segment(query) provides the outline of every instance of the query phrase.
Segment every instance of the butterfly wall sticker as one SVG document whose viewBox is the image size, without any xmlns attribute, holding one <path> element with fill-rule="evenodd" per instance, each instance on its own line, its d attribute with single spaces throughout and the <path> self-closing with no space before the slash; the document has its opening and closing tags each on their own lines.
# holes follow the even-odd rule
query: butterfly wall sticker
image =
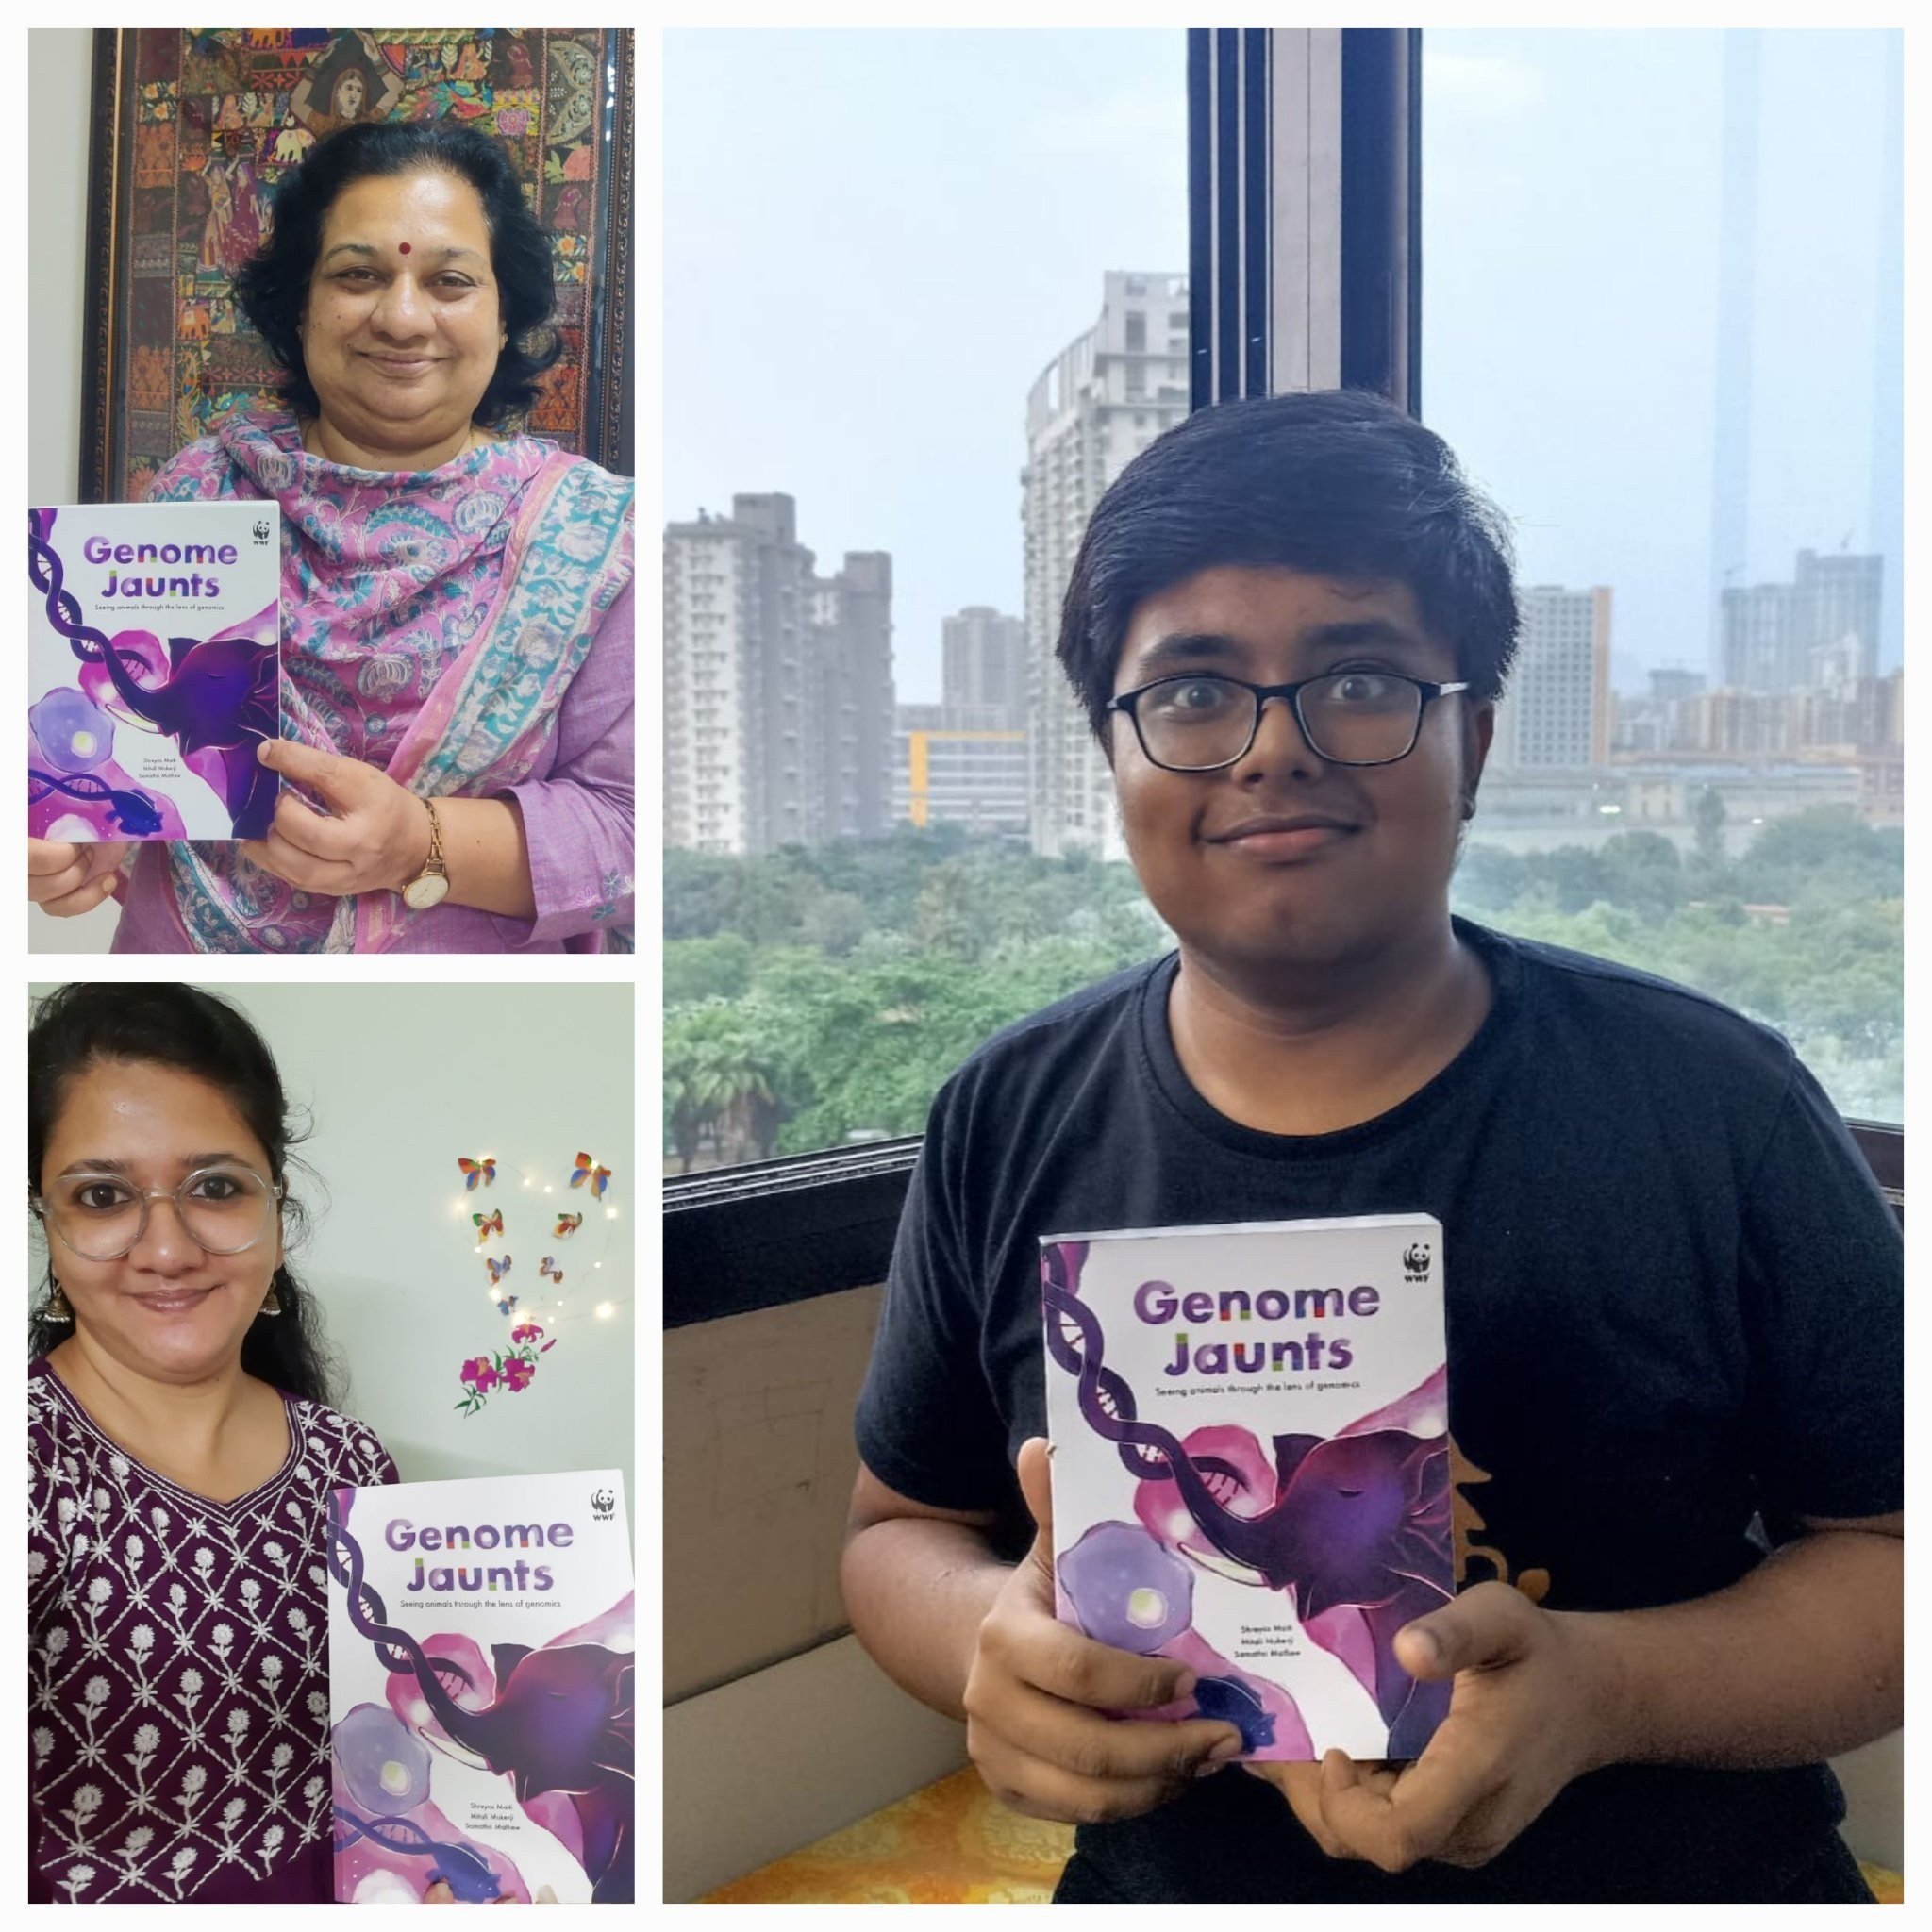
<svg viewBox="0 0 1932 1932">
<path fill-rule="evenodd" d="M 494 1306 L 508 1324 L 502 1344 L 467 1358 L 460 1366 L 461 1400 L 455 1406 L 466 1416 L 479 1413 L 494 1394 L 518 1392 L 529 1387 L 540 1357 L 555 1346 L 556 1338 L 522 1307 L 522 1296 L 508 1291 L 513 1262 L 508 1248 L 508 1221 L 517 1221 L 519 1244 L 526 1247 L 546 1220 L 554 1225 L 553 1247 L 577 1235 L 591 1217 L 589 1208 L 567 1210 L 526 1195 L 539 1180 L 508 1156 L 456 1157 L 466 1192 L 494 1187 L 500 1170 L 510 1178 L 501 1208 L 469 1213 L 477 1251 L 485 1251 L 492 1234 L 500 1239 L 496 1253 L 481 1252 Z M 578 1191 L 578 1200 L 604 1203 L 614 1174 L 587 1152 L 579 1152 L 564 1175 L 566 1189 Z M 565 1274 L 557 1252 L 543 1254 L 527 1292 L 540 1309 L 554 1298 L 558 1320 L 563 1315 Z M 578 1255 L 584 1266 L 603 1266 L 593 1251 Z M 462 1203 L 444 1226 L 463 1224 Z M 608 1207 L 595 1219 L 602 1238 L 602 1221 L 620 1210 Z M 588 1276 L 573 1269 L 581 1292 Z"/>
<path fill-rule="evenodd" d="M 569 1178 L 569 1186 L 575 1189 L 589 1181 L 592 1197 L 602 1200 L 612 1172 L 607 1167 L 594 1165 L 589 1153 L 579 1152 L 576 1158 L 575 1169 Z"/>
</svg>

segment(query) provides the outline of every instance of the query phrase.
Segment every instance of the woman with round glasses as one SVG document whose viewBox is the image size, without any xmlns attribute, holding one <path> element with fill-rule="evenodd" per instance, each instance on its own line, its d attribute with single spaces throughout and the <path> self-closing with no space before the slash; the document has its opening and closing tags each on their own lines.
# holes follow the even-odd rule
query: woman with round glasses
<svg viewBox="0 0 1932 1932">
<path fill-rule="evenodd" d="M 68 985 L 42 1003 L 29 1035 L 29 1187 L 48 1252 L 44 1291 L 29 1313 L 29 1551 L 30 1898 L 71 1903 L 325 1902 L 332 1896 L 324 1531 L 328 1488 L 395 1481 L 395 1466 L 369 1429 L 327 1406 L 329 1369 L 314 1305 L 287 1262 L 287 1238 L 301 1217 L 288 1191 L 290 1114 L 272 1054 L 247 1020 L 220 998 L 181 985 Z"/>
</svg>

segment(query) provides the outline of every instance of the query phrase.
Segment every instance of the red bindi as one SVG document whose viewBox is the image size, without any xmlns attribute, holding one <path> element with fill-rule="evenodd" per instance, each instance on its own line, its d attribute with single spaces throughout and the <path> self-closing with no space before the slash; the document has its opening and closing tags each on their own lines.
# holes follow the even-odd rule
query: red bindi
<svg viewBox="0 0 1932 1932">
<path fill-rule="evenodd" d="M 408 255 L 410 251 L 410 244 L 406 242 L 399 243 L 399 252 L 404 255 Z"/>
</svg>

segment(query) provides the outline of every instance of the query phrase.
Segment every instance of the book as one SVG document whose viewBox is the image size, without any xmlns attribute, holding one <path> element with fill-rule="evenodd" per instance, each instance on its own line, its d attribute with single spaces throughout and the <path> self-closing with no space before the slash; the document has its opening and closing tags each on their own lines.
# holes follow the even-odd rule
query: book
<svg viewBox="0 0 1932 1932">
<path fill-rule="evenodd" d="M 269 830 L 277 794 L 275 774 L 258 761 L 257 746 L 278 730 L 280 509 L 275 502 L 49 507 L 29 509 L 29 832 L 34 836 L 72 841 L 259 839 Z"/>
<path fill-rule="evenodd" d="M 1361 1760 L 1414 1757 L 1447 1710 L 1448 1683 L 1417 1684 L 1396 1661 L 1391 1641 L 1402 1625 L 1447 1602 L 1454 1593 L 1441 1224 L 1424 1214 L 1048 1236 L 1041 1248 L 1058 1615 L 1099 1642 L 1186 1662 L 1198 1678 L 1191 1698 L 1153 1715 L 1226 1719 L 1241 1728 L 1244 1757 L 1316 1761 L 1336 1747 Z"/>
<path fill-rule="evenodd" d="M 621 1474 L 609 1470 L 334 1489 L 328 1501 L 329 1699 L 336 1902 L 416 1902 L 441 1878 L 459 1904 L 498 1901 L 633 1903 L 635 1687 L 633 1577 Z"/>
</svg>

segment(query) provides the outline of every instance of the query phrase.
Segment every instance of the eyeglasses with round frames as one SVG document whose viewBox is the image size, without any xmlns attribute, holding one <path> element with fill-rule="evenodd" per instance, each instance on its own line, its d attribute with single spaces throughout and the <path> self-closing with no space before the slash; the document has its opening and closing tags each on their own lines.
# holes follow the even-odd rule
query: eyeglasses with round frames
<svg viewBox="0 0 1932 1932">
<path fill-rule="evenodd" d="M 239 1254 L 261 1241 L 287 1191 L 284 1182 L 272 1183 L 250 1168 L 227 1165 L 192 1172 L 173 1190 L 135 1189 L 123 1174 L 83 1172 L 61 1176 L 50 1197 L 30 1195 L 30 1208 L 72 1252 L 85 1259 L 106 1261 L 125 1257 L 144 1238 L 153 1201 L 170 1200 L 186 1237 L 207 1254 Z"/>
<path fill-rule="evenodd" d="M 1180 674 L 1158 679 L 1115 697 L 1105 708 L 1128 715 L 1148 761 L 1162 769 L 1181 773 L 1212 772 L 1239 762 L 1253 748 L 1264 705 L 1274 698 L 1287 702 L 1310 750 L 1326 762 L 1367 768 L 1399 761 L 1414 751 L 1427 702 L 1472 689 L 1467 681 L 1438 683 L 1381 670 L 1343 670 L 1308 679 L 1265 686 L 1216 674 Z"/>
</svg>

